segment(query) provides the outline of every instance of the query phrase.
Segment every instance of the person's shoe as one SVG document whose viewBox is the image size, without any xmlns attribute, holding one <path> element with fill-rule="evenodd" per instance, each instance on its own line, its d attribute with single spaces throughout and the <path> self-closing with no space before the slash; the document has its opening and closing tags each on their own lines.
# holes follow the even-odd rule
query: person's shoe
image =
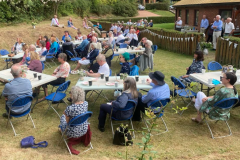
<svg viewBox="0 0 240 160">
<path fill-rule="evenodd" d="M 98 129 L 102 132 L 106 131 L 105 130 L 105 128 L 101 128 L 99 124 L 98 126 Z"/>
<path fill-rule="evenodd" d="M 72 99 L 70 97 L 68 98 L 66 99 L 71 103 L 72 103 Z"/>
<path fill-rule="evenodd" d="M 8 118 L 8 113 L 3 113 L 2 115 L 3 117 Z M 13 116 L 10 116 L 10 120 L 12 117 Z"/>
<path fill-rule="evenodd" d="M 53 101 L 52 104 L 63 103 L 64 103 L 63 100 L 59 100 L 61 101 Z"/>
<path fill-rule="evenodd" d="M 213 48 L 214 49 L 210 49 L 213 51 L 217 50 Z"/>
</svg>

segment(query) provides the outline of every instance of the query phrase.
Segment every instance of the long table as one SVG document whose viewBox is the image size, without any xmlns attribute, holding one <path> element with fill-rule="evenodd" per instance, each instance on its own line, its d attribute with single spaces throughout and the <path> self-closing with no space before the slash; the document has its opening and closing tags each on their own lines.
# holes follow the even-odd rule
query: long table
<svg viewBox="0 0 240 160">
<path fill-rule="evenodd" d="M 98 41 L 108 41 L 110 39 L 107 37 L 105 38 L 98 38 Z M 114 41 L 115 40 L 119 37 L 114 37 Z M 125 38 L 126 38 L 126 37 L 125 36 Z"/>
<path fill-rule="evenodd" d="M 207 86 L 208 87 L 207 92 L 207 96 L 209 96 L 209 94 L 210 90 L 216 87 L 220 87 L 224 85 L 221 83 L 217 85 L 211 84 L 213 83 L 209 84 L 208 81 L 208 79 L 215 79 L 219 81 L 220 81 L 220 76 L 222 76 L 222 72 L 220 71 L 216 71 L 218 72 L 207 72 L 203 74 L 204 73 L 200 73 L 190 74 L 190 78 L 192 78 L 201 83 L 201 90 L 203 90 L 203 85 Z M 234 84 L 240 84 L 240 71 L 239 69 L 236 73 L 236 75 L 238 78 L 237 82 Z"/>
<path fill-rule="evenodd" d="M 11 59 L 9 58 L 14 59 L 22 58 L 24 54 L 22 51 L 21 53 L 19 53 L 16 55 L 12 57 L 10 57 L 7 55 L 1 56 L 0 58 L 7 59 Z"/>
<path fill-rule="evenodd" d="M 82 42 L 83 41 L 76 40 L 74 41 L 70 41 L 73 43 L 74 47 L 77 45 L 81 44 Z M 62 44 L 59 44 L 60 48 L 62 48 Z"/>
<path fill-rule="evenodd" d="M 134 48 L 133 51 L 130 47 L 129 49 L 125 48 L 119 48 L 117 52 L 115 49 L 114 54 L 122 54 L 126 52 L 131 53 L 141 53 L 145 51 L 145 48 L 139 49 Z"/>
</svg>

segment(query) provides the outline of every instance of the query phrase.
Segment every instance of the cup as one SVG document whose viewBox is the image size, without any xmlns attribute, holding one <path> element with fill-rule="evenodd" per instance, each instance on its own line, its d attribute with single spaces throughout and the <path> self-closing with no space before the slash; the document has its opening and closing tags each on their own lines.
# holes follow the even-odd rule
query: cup
<svg viewBox="0 0 240 160">
<path fill-rule="evenodd" d="M 135 76 L 136 83 L 137 82 L 139 81 L 139 76 Z"/>
<path fill-rule="evenodd" d="M 131 47 L 133 51 L 134 47 L 134 46 Z"/>
<path fill-rule="evenodd" d="M 121 72 L 120 77 L 120 79 L 123 79 L 123 74 Z"/>
<path fill-rule="evenodd" d="M 37 73 L 33 73 L 34 78 L 37 78 Z"/>
<path fill-rule="evenodd" d="M 115 87 L 118 87 L 118 82 L 115 82 Z"/>
<path fill-rule="evenodd" d="M 103 38 L 106 39 L 106 37 Z"/>
<path fill-rule="evenodd" d="M 104 77 L 104 74 L 103 73 L 99 74 L 101 75 L 101 79 L 105 78 Z"/>
<path fill-rule="evenodd" d="M 208 84 L 212 84 L 212 79 L 210 79 L 212 78 L 208 79 Z"/>
<path fill-rule="evenodd" d="M 207 69 L 202 69 L 202 74 L 205 74 L 206 70 Z"/>
<path fill-rule="evenodd" d="M 223 77 L 221 76 L 220 76 L 220 80 L 221 82 Z"/>
<path fill-rule="evenodd" d="M 38 77 L 38 80 L 41 80 L 42 78 L 42 76 L 40 74 Z"/>
<path fill-rule="evenodd" d="M 145 79 L 142 79 L 142 84 L 145 84 Z"/>
<path fill-rule="evenodd" d="M 106 83 L 107 82 L 109 81 L 109 76 L 105 76 Z"/>
<path fill-rule="evenodd" d="M 89 86 L 92 86 L 92 80 L 87 81 L 89 82 Z"/>
<path fill-rule="evenodd" d="M 127 49 L 129 49 L 129 46 L 127 46 Z"/>
<path fill-rule="evenodd" d="M 115 50 L 118 52 L 118 49 Z"/>
</svg>

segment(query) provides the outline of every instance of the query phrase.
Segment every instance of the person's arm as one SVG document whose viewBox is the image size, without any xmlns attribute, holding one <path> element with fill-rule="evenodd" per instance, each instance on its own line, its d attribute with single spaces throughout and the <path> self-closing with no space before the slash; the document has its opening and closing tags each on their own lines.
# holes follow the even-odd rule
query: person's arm
<svg viewBox="0 0 240 160">
<path fill-rule="evenodd" d="M 209 25 L 209 21 L 207 19 L 206 22 L 205 29 L 207 29 Z"/>
<path fill-rule="evenodd" d="M 147 94 L 147 95 L 142 96 L 142 102 L 146 104 L 147 103 L 151 100 L 153 96 L 151 92 L 149 91 Z"/>
<path fill-rule="evenodd" d="M 128 100 L 128 98 L 127 94 L 123 93 L 122 95 L 117 98 L 118 99 L 112 102 L 112 106 L 115 108 L 121 108 L 121 109 L 125 108 Z"/>
<path fill-rule="evenodd" d="M 234 34 L 233 33 L 235 30 L 234 24 L 232 22 L 232 32 L 231 30 L 230 34 Z"/>
<path fill-rule="evenodd" d="M 152 51 L 149 49 L 148 49 L 144 51 L 143 54 L 145 56 L 150 57 Z"/>
<path fill-rule="evenodd" d="M 220 24 L 216 26 L 216 29 L 220 30 L 221 29 L 223 24 L 222 25 L 222 21 Z"/>
<path fill-rule="evenodd" d="M 52 18 L 51 25 L 50 25 L 51 27 L 54 23 Z"/>
<path fill-rule="evenodd" d="M 70 117 L 66 115 L 65 111 L 64 113 L 65 117 L 67 123 L 69 123 L 70 119 Z"/>
<path fill-rule="evenodd" d="M 111 56 L 112 56 L 113 52 L 112 49 L 109 49 L 105 54 L 106 59 L 107 58 Z"/>
<path fill-rule="evenodd" d="M 100 73 L 95 73 L 91 72 L 93 73 L 87 72 L 87 75 L 90 77 L 100 77 Z"/>
</svg>

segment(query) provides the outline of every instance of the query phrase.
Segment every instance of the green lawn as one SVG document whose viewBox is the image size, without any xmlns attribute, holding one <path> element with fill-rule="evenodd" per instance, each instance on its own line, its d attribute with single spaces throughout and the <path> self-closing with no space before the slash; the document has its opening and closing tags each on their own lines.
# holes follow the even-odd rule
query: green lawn
<svg viewBox="0 0 240 160">
<path fill-rule="evenodd" d="M 97 95 L 94 95 L 88 99 L 89 105 L 89 111 L 93 111 L 93 115 L 90 120 L 91 125 L 93 150 L 91 150 L 86 153 L 81 153 L 85 148 L 81 145 L 74 146 L 74 148 L 81 151 L 80 155 L 76 156 L 70 156 L 64 143 L 58 144 L 60 139 L 60 135 L 57 129 L 59 124 L 59 118 L 53 110 L 48 110 L 47 102 L 43 102 L 37 105 L 32 114 L 36 127 L 34 130 L 30 120 L 26 121 L 26 117 L 12 120 L 16 130 L 20 134 L 15 138 L 10 125 L 6 128 L 7 119 L 0 118 L 0 130 L 1 152 L 0 150 L 1 159 L 36 159 L 40 160 L 51 159 L 78 159 L 91 160 L 95 159 L 104 160 L 122 159 L 118 152 L 125 153 L 125 147 L 112 145 L 112 134 L 110 126 L 110 122 L 107 118 L 104 134 L 97 129 L 98 121 L 98 117 L 100 104 L 106 103 L 105 99 L 99 98 L 96 104 L 92 105 Z M 158 152 L 156 159 L 239 159 L 239 144 L 240 128 L 239 126 L 240 112 L 239 108 L 234 109 L 231 114 L 230 124 L 233 134 L 231 137 L 220 139 L 211 139 L 210 134 L 206 125 L 198 125 L 190 120 L 196 115 L 195 107 L 191 106 L 180 116 L 175 113 L 170 107 L 165 110 L 164 118 L 169 129 L 168 133 L 152 137 L 151 145 L 153 145 L 152 149 Z M 172 89 L 172 84 L 170 80 L 170 76 L 178 77 L 186 73 L 185 68 L 191 64 L 193 57 L 187 55 L 175 53 L 159 49 L 154 56 L 154 71 L 158 70 L 164 73 L 166 78 L 165 80 Z M 19 144 L 21 139 L 30 135 L 34 136 L 37 142 L 45 140 L 50 144 L 47 148 L 31 149 L 21 149 Z M 139 155 L 141 151 L 136 144 L 142 141 L 142 133 L 136 133 L 136 139 L 134 139 L 134 145 L 128 148 L 130 158 L 135 155 Z M 215 134 L 227 134 L 222 121 L 217 124 L 211 123 Z M 120 68 L 119 62 L 115 62 L 116 56 L 112 63 L 112 67 L 113 73 L 119 72 Z M 133 124 L 136 131 L 141 131 L 144 126 L 144 122 L 134 122 Z M 70 75 L 68 79 L 71 80 L 71 86 L 74 86 L 78 80 L 78 75 Z M 210 55 L 205 58 L 204 65 L 207 66 L 208 62 L 214 59 L 214 53 L 210 51 Z M 4 98 L 0 98 L 1 108 L 0 114 L 5 113 L 5 103 Z M 61 103 L 56 109 L 61 115 L 67 106 Z M 111 99 L 114 99 L 113 94 L 113 90 L 103 92 Z M 55 67 L 44 70 L 44 73 L 51 75 Z M 161 119 L 156 121 L 163 127 Z M 4 85 L 0 84 L 0 90 L 4 89 Z M 140 73 L 144 75 L 148 74 L 148 71 Z M 177 102 L 179 106 L 186 106 L 181 103 Z M 0 63 L 1 68 L 4 63 Z M 50 93 L 51 87 L 48 88 Z M 42 91 L 40 96 L 43 96 Z"/>
<path fill-rule="evenodd" d="M 174 29 L 174 25 L 176 24 L 173 23 L 163 23 L 159 24 L 155 24 L 154 23 L 153 28 L 157 28 L 168 29 Z"/>
<path fill-rule="evenodd" d="M 169 17 L 173 17 L 176 15 L 172 13 L 173 12 L 162 10 L 146 10 L 148 11 L 162 16 Z"/>
</svg>

